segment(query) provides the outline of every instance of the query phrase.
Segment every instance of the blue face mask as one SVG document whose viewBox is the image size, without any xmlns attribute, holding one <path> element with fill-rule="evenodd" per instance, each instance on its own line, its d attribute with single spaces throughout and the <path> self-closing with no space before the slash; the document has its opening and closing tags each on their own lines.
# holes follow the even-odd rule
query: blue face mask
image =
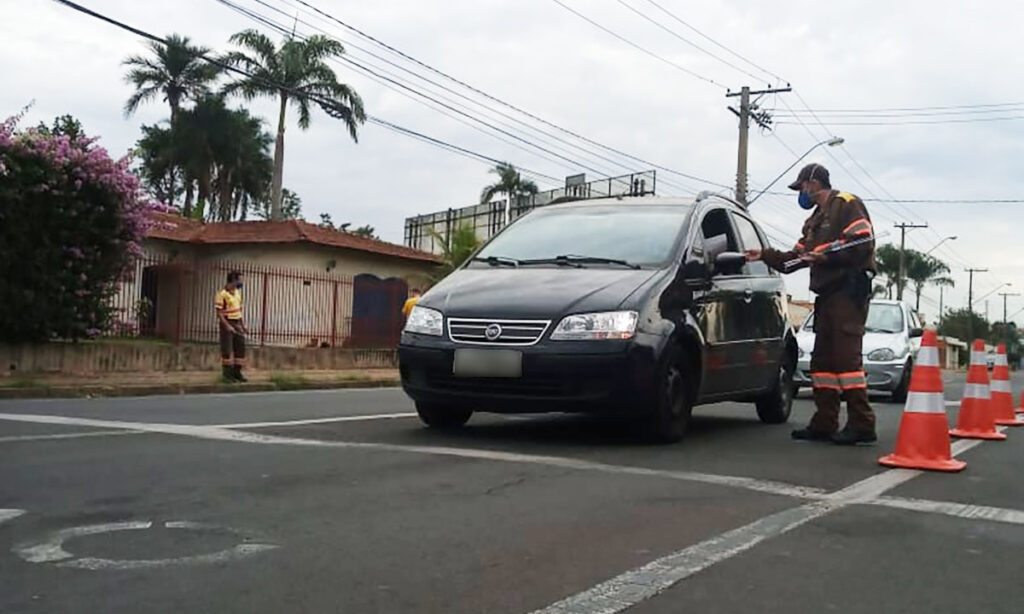
<svg viewBox="0 0 1024 614">
<path fill-rule="evenodd" d="M 800 191 L 798 197 L 798 203 L 801 208 L 805 210 L 809 210 L 813 208 L 815 204 L 811 197 L 809 193 L 804 191 Z"/>
</svg>

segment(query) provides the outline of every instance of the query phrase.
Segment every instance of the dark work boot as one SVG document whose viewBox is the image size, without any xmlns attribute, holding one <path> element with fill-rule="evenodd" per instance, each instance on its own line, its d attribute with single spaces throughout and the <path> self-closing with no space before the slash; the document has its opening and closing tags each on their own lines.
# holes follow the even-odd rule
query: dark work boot
<svg viewBox="0 0 1024 614">
<path fill-rule="evenodd" d="M 832 441 L 837 445 L 851 446 L 859 444 L 870 444 L 877 441 L 877 437 L 874 430 L 859 430 L 853 429 L 848 426 L 832 437 Z"/>
<path fill-rule="evenodd" d="M 243 376 L 242 371 L 242 366 L 237 364 L 232 367 L 234 380 L 240 382 L 247 382 L 248 380 Z"/>
<path fill-rule="evenodd" d="M 808 427 L 792 431 L 791 436 L 793 440 L 812 441 L 831 441 L 833 436 L 831 433 L 814 430 Z"/>
<path fill-rule="evenodd" d="M 230 365 L 222 365 L 222 380 L 227 383 L 233 383 L 236 381 L 233 367 Z"/>
</svg>

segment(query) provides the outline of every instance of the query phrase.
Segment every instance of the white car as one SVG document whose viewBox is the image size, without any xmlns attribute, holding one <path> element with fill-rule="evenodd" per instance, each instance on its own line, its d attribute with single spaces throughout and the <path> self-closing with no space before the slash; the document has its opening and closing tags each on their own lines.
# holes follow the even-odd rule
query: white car
<svg viewBox="0 0 1024 614">
<path fill-rule="evenodd" d="M 923 333 L 922 325 L 916 313 L 907 305 L 896 300 L 876 299 L 871 301 L 863 338 L 864 366 L 869 390 L 889 392 L 894 402 L 905 402 L 913 361 Z M 798 366 L 794 380 L 798 387 L 811 385 L 810 370 L 811 355 L 814 344 L 814 312 L 807 316 L 797 333 L 798 353 Z"/>
</svg>

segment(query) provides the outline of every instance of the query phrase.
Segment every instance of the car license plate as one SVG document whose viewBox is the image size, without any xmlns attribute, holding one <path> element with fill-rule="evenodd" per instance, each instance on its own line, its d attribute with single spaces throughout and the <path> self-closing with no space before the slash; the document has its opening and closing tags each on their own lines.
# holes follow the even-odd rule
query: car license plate
<svg viewBox="0 0 1024 614">
<path fill-rule="evenodd" d="M 456 349 L 453 364 L 453 375 L 457 377 L 481 377 L 514 378 L 522 377 L 522 352 L 509 350 Z"/>
</svg>

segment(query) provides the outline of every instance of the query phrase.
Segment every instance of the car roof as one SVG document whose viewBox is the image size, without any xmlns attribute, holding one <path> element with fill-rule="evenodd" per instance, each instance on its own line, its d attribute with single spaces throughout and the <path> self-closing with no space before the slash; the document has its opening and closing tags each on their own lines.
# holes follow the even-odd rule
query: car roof
<svg viewBox="0 0 1024 614">
<path fill-rule="evenodd" d="M 604 206 L 666 206 L 689 207 L 699 204 L 710 198 L 714 198 L 717 203 L 723 206 L 742 210 L 741 206 L 727 197 L 717 194 L 703 193 L 696 198 L 684 197 L 630 196 L 624 196 L 590 199 L 582 199 L 552 204 L 542 208 L 547 209 L 561 209 Z"/>
</svg>

